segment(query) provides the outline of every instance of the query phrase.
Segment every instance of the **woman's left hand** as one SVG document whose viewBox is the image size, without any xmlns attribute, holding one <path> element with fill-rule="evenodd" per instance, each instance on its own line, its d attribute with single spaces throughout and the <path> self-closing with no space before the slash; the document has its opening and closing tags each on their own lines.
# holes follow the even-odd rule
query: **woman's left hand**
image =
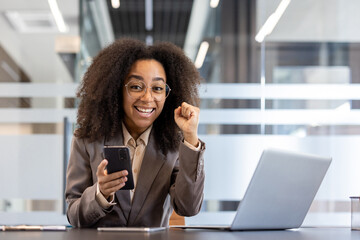
<svg viewBox="0 0 360 240">
<path fill-rule="evenodd" d="M 176 123 L 183 133 L 184 137 L 184 140 L 196 147 L 198 146 L 199 142 L 197 134 L 198 125 L 199 119 L 199 115 L 200 109 L 185 102 L 183 102 L 179 107 L 175 109 L 174 114 L 175 121 Z"/>
</svg>

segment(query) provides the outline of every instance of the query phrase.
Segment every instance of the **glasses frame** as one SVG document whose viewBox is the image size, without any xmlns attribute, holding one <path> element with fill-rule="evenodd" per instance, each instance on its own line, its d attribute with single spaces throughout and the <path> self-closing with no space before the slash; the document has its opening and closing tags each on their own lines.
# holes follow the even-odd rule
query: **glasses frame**
<svg viewBox="0 0 360 240">
<path fill-rule="evenodd" d="M 129 91 L 128 84 L 136 80 L 132 80 L 125 84 L 124 86 L 129 97 L 136 100 L 141 99 L 146 93 L 149 88 L 150 90 L 150 94 L 154 101 L 160 102 L 161 101 L 165 100 L 170 94 L 171 89 L 167 83 L 165 83 L 165 98 L 160 100 L 158 100 L 154 97 L 152 93 L 153 93 L 151 87 L 147 86 L 148 85 L 144 83 L 145 87 L 145 90 L 142 95 L 136 98 L 132 96 L 131 95 Z M 142 82 L 141 80 L 140 82 Z"/>
</svg>

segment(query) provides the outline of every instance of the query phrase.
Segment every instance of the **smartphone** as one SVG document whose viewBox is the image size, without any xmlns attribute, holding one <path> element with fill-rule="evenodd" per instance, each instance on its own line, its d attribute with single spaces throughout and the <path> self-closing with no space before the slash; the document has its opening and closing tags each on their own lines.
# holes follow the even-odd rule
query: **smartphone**
<svg viewBox="0 0 360 240">
<path fill-rule="evenodd" d="M 108 174 L 110 174 L 118 171 L 127 170 L 128 172 L 127 178 L 127 182 L 125 182 L 125 186 L 119 190 L 130 190 L 134 189 L 134 184 L 131 165 L 130 152 L 128 147 L 124 146 L 104 146 L 103 153 L 104 151 L 104 156 L 108 161 L 107 170 Z"/>
</svg>

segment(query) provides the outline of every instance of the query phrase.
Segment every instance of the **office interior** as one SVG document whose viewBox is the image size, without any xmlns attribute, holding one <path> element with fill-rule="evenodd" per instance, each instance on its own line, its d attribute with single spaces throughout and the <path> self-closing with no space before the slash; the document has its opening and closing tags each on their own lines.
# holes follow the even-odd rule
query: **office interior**
<svg viewBox="0 0 360 240">
<path fill-rule="evenodd" d="M 86 70 L 95 55 L 108 44 L 121 37 L 137 38 L 151 44 L 160 41 L 170 41 L 181 47 L 195 64 L 203 78 L 200 89 L 201 105 L 199 136 L 206 143 L 205 164 L 206 177 L 203 207 L 197 216 L 185 219 L 187 224 L 229 224 L 245 192 L 263 150 L 267 148 L 275 148 L 333 157 L 333 161 L 302 226 L 350 226 L 350 196 L 360 196 L 360 147 L 360 30 L 359 0 L 124 0 L 115 1 L 109 0 L 2 0 L 0 6 L 0 224 L 68 224 L 65 214 L 66 206 L 64 199 L 65 174 L 72 134 L 76 126 L 77 89 Z"/>
</svg>

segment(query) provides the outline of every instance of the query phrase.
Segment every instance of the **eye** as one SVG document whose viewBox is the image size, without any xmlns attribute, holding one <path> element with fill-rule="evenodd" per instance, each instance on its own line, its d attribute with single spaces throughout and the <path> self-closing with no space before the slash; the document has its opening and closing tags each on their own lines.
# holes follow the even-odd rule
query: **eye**
<svg viewBox="0 0 360 240">
<path fill-rule="evenodd" d="M 142 91 L 144 89 L 144 85 L 142 83 L 138 82 L 130 82 L 128 85 L 129 90 L 132 91 L 137 91 L 135 92 Z"/>
<path fill-rule="evenodd" d="M 159 94 L 164 92 L 165 90 L 166 84 L 164 82 L 160 81 L 153 83 L 151 87 L 152 91 L 155 93 L 159 93 Z"/>
<path fill-rule="evenodd" d="M 158 93 L 162 93 L 164 91 L 164 87 L 162 86 L 153 86 L 152 89 L 152 91 Z"/>
<path fill-rule="evenodd" d="M 141 91 L 142 87 L 139 85 L 131 85 L 130 88 L 131 89 L 137 90 L 140 89 Z"/>
</svg>

